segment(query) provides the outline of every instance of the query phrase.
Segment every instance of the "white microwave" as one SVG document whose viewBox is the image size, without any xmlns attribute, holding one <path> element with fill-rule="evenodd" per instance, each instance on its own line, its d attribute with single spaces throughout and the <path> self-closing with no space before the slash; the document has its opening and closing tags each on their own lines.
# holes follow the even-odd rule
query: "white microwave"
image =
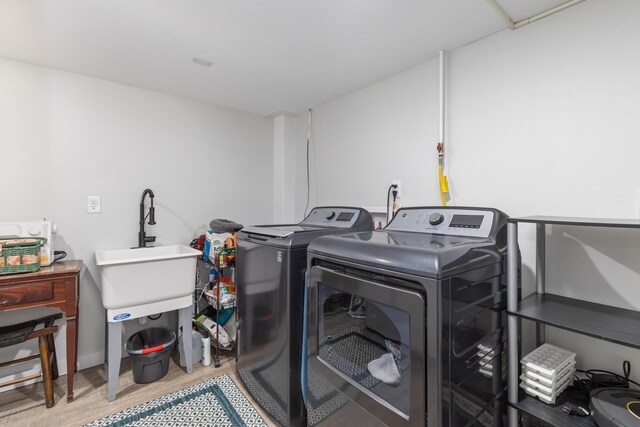
<svg viewBox="0 0 640 427">
<path fill-rule="evenodd" d="M 51 221 L 45 220 L 38 220 L 34 221 L 0 222 L 0 236 L 38 237 L 45 237 L 47 240 L 41 250 L 41 265 L 46 266 L 50 265 L 53 261 L 54 255 L 52 236 L 56 231 L 56 226 Z"/>
</svg>

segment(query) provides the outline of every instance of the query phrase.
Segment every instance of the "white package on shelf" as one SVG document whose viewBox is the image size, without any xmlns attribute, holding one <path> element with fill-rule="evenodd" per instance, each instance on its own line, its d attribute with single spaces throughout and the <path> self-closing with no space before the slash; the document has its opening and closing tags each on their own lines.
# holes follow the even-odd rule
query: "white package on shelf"
<svg viewBox="0 0 640 427">
<path fill-rule="evenodd" d="M 552 387 L 557 381 L 544 376 L 537 372 L 529 369 L 523 365 L 522 370 L 523 375 L 543 385 L 548 387 Z M 564 377 L 568 372 L 571 372 L 572 376 L 575 372 L 575 362 L 562 369 L 558 374 L 557 377 L 560 378 Z"/>
<path fill-rule="evenodd" d="M 550 395 L 554 393 L 558 393 L 562 387 L 566 387 L 573 377 L 575 372 L 573 369 L 567 369 L 563 374 L 558 377 L 558 379 L 551 384 L 548 384 L 538 380 L 528 375 L 523 370 L 523 374 L 520 377 L 527 386 L 534 387 Z"/>
<path fill-rule="evenodd" d="M 537 397 L 542 401 L 548 404 L 555 404 L 555 401 L 559 394 L 563 392 L 571 382 L 573 375 L 574 374 L 570 374 L 560 379 L 556 387 L 554 387 L 552 392 L 548 392 L 549 388 L 543 387 L 542 388 L 539 384 L 533 385 L 525 381 L 520 383 L 520 387 L 524 389 L 527 393 L 533 396 Z"/>
<path fill-rule="evenodd" d="M 553 381 L 557 378 L 557 375 L 563 371 L 566 367 L 575 363 L 576 354 L 550 344 L 545 343 L 527 355 L 521 360 L 521 364 L 531 371 L 536 372 L 545 377 Z"/>
<path fill-rule="evenodd" d="M 555 403 L 556 398 L 570 384 L 575 372 L 575 360 L 576 354 L 550 344 L 543 344 L 521 360 L 522 367 L 522 371 L 520 387 L 524 389 L 527 393 L 536 397 L 546 403 L 551 404 Z"/>
<path fill-rule="evenodd" d="M 548 386 L 537 381 L 523 374 L 520 377 L 522 383 L 529 387 L 533 387 L 542 392 L 548 395 L 557 394 L 566 388 L 570 382 L 573 377 L 573 372 L 569 371 L 557 381 L 552 386 Z"/>
</svg>

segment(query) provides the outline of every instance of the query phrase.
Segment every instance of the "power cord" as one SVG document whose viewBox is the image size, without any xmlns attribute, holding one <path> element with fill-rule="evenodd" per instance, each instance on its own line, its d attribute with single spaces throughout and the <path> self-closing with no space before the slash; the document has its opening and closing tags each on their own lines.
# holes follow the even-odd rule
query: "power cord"
<svg viewBox="0 0 640 427">
<path fill-rule="evenodd" d="M 590 415 L 590 412 L 585 408 L 579 405 L 574 407 L 570 405 L 565 405 L 562 407 L 562 411 L 566 414 L 570 416 L 583 417 Z"/>
<path fill-rule="evenodd" d="M 393 194 L 393 202 L 395 203 L 397 196 L 397 184 L 392 184 L 388 189 L 387 195 L 386 214 L 387 224 L 389 223 L 392 218 L 390 218 L 389 211 L 390 199 L 392 192 Z"/>
<path fill-rule="evenodd" d="M 608 371 L 595 369 L 585 371 L 577 370 L 577 371 L 585 374 L 588 380 L 592 382 L 593 388 L 608 387 L 615 387 L 628 388 L 630 383 L 640 387 L 640 384 L 634 381 L 629 378 L 631 369 L 630 362 L 625 360 L 623 363 L 623 375 Z"/>
<path fill-rule="evenodd" d="M 574 382 L 568 389 L 569 394 L 577 400 L 580 404 L 588 405 L 591 391 L 598 388 L 608 387 L 629 388 L 631 383 L 640 388 L 640 384 L 634 381 L 629 378 L 631 369 L 630 362 L 625 360 L 623 363 L 623 375 L 608 371 L 599 369 L 585 370 L 577 370 L 575 371 L 584 374 L 586 378 L 579 378 L 574 375 Z"/>
</svg>

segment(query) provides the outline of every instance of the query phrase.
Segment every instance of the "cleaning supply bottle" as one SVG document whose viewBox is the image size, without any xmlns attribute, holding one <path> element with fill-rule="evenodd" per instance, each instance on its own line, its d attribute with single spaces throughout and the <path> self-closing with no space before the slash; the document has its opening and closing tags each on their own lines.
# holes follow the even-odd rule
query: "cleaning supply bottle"
<svg viewBox="0 0 640 427">
<path fill-rule="evenodd" d="M 208 334 L 203 334 L 202 337 L 202 358 L 201 362 L 203 366 L 209 366 L 211 363 L 211 342 L 209 337 Z"/>
<path fill-rule="evenodd" d="M 209 283 L 215 283 L 216 279 L 217 281 L 219 277 L 219 273 L 218 271 L 215 267 L 211 267 L 209 273 Z"/>
</svg>

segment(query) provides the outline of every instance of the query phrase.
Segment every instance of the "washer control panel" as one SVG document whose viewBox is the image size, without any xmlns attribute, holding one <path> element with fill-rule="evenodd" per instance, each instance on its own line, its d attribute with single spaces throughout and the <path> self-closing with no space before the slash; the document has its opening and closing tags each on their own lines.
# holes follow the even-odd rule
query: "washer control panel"
<svg viewBox="0 0 640 427">
<path fill-rule="evenodd" d="M 490 211 L 469 209 L 441 209 L 435 208 L 409 208 L 399 210 L 393 219 L 386 228 L 388 230 L 419 232 L 435 234 L 475 237 L 487 237 L 490 235 L 494 218 L 494 212 Z"/>
<path fill-rule="evenodd" d="M 333 207 L 322 207 L 318 208 L 314 208 L 310 213 L 300 224 L 301 225 L 347 228 L 351 227 L 354 225 L 360 214 L 360 210 L 347 208 Z"/>
</svg>

